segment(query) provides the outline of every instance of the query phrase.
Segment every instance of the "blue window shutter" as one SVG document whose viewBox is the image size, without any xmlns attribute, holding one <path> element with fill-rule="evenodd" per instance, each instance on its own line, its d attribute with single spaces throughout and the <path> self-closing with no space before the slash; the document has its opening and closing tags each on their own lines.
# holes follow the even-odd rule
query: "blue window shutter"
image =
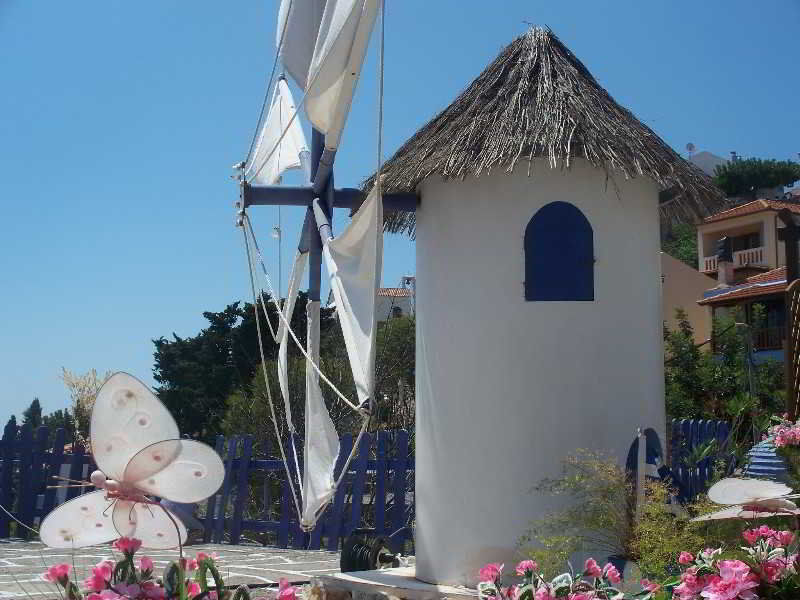
<svg viewBox="0 0 800 600">
<path fill-rule="evenodd" d="M 566 202 L 557 201 L 546 205 L 536 212 L 527 225 L 525 233 L 525 299 L 529 301 L 594 301 L 594 265 L 593 232 L 590 224 L 583 213 L 573 205 Z"/>
</svg>

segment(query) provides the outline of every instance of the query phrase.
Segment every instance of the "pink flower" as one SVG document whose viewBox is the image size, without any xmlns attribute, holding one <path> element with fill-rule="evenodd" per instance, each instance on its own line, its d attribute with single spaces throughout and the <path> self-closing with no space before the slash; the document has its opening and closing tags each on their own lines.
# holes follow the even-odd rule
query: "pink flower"
<svg viewBox="0 0 800 600">
<path fill-rule="evenodd" d="M 106 584 L 111 578 L 113 572 L 114 562 L 108 561 L 102 561 L 92 568 L 92 573 L 84 582 L 88 589 L 95 592 L 100 592 L 107 588 Z"/>
<path fill-rule="evenodd" d="M 757 529 L 750 529 L 742 532 L 742 537 L 746 540 L 748 544 L 752 546 L 756 544 L 760 536 Z"/>
<path fill-rule="evenodd" d="M 296 600 L 296 589 L 292 586 L 291 586 L 286 578 L 281 578 L 279 581 L 279 585 L 277 597 L 278 600 Z"/>
<path fill-rule="evenodd" d="M 69 564 L 63 563 L 49 567 L 46 573 L 43 574 L 43 578 L 47 581 L 55 583 L 65 583 L 68 579 L 68 575 L 71 568 Z"/>
<path fill-rule="evenodd" d="M 125 537 L 124 536 L 116 540 L 113 544 L 112 544 L 114 548 L 123 553 L 133 555 L 141 546 L 141 540 Z"/>
<path fill-rule="evenodd" d="M 790 545 L 793 541 L 795 536 L 793 532 L 787 530 L 783 531 L 778 531 L 774 533 L 773 537 L 778 547 L 785 547 Z"/>
<path fill-rule="evenodd" d="M 118 593 L 119 592 L 122 597 L 131 599 L 138 598 L 142 591 L 141 587 L 136 584 L 132 584 L 118 583 L 114 586 Z"/>
<path fill-rule="evenodd" d="M 109 589 L 108 589 L 98 593 L 93 593 L 88 596 L 87 600 L 129 600 L 124 598 L 115 592 Z"/>
<path fill-rule="evenodd" d="M 588 558 L 585 562 L 585 566 L 584 575 L 597 578 L 602 578 L 603 573 L 596 561 L 592 558 Z"/>
<path fill-rule="evenodd" d="M 188 560 L 184 558 L 180 560 L 180 564 L 183 569 L 190 572 L 198 569 L 198 559 L 188 559 Z"/>
<path fill-rule="evenodd" d="M 620 583 L 622 579 L 621 575 L 617 568 L 613 564 L 609 562 L 604 566 L 602 571 L 603 577 L 613 584 L 616 585 Z"/>
<path fill-rule="evenodd" d="M 98 592 L 103 591 L 106 587 L 106 580 L 101 576 L 93 574 L 84 581 L 84 585 L 86 586 L 89 591 Z"/>
<path fill-rule="evenodd" d="M 488 563 L 479 570 L 479 581 L 484 582 L 489 582 L 494 583 L 501 575 L 504 565 L 497 563 Z"/>
<path fill-rule="evenodd" d="M 163 600 L 165 597 L 165 592 L 164 588 L 163 588 L 152 581 L 148 581 L 141 584 L 142 591 L 147 599 L 154 600 Z"/>
<path fill-rule="evenodd" d="M 516 574 L 522 576 L 529 575 L 538 570 L 538 566 L 536 562 L 532 560 L 528 559 L 529 560 L 524 560 L 518 563 L 515 570 Z"/>
<path fill-rule="evenodd" d="M 679 563 L 685 565 L 691 564 L 696 558 L 689 552 L 684 551 L 680 553 L 678 560 Z"/>
<path fill-rule="evenodd" d="M 779 558 L 766 561 L 761 564 L 762 576 L 768 583 L 774 583 L 780 579 L 783 571 L 786 567 L 786 560 Z"/>
<path fill-rule="evenodd" d="M 212 559 L 216 560 L 218 558 L 218 554 L 214 551 L 211 555 L 204 553 L 206 552 L 198 552 L 196 556 L 196 560 L 198 563 L 205 559 L 209 558 Z"/>
<path fill-rule="evenodd" d="M 512 600 L 516 597 L 517 586 L 516 585 L 512 585 L 508 587 L 503 591 L 502 590 L 502 595 L 506 597 L 507 599 Z"/>
<path fill-rule="evenodd" d="M 655 592 L 659 590 L 661 586 L 659 584 L 652 582 L 647 579 L 643 579 L 639 582 L 643 590 L 651 592 Z"/>
<path fill-rule="evenodd" d="M 697 567 L 691 567 L 681 575 L 681 584 L 674 588 L 674 592 L 680 600 L 692 600 L 702 591 L 706 584 L 706 576 L 697 577 Z"/>
<path fill-rule="evenodd" d="M 154 568 L 154 564 L 151 558 L 146 556 L 142 556 L 139 561 L 140 571 L 150 571 L 152 572 Z"/>
<path fill-rule="evenodd" d="M 570 593 L 567 600 L 594 600 L 596 597 L 593 592 L 588 592 L 584 593 Z"/>
<path fill-rule="evenodd" d="M 743 562 L 736 560 L 725 560 L 719 562 L 719 576 L 713 575 L 708 578 L 708 583 L 699 595 L 710 600 L 757 600 L 757 595 L 750 590 L 759 586 L 758 577 L 751 573 L 748 566 Z"/>
<path fill-rule="evenodd" d="M 197 582 L 191 581 L 188 585 L 187 590 L 189 597 L 193 597 L 200 594 L 201 590 L 200 586 Z"/>
<path fill-rule="evenodd" d="M 534 594 L 534 600 L 556 600 L 556 598 L 552 591 L 548 585 L 544 585 L 539 587 Z"/>
</svg>

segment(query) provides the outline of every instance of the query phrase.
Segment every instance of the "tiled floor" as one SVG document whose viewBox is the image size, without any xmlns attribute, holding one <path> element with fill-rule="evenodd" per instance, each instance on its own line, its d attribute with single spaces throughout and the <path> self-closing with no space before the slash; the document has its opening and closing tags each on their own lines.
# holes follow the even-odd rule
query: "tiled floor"
<svg viewBox="0 0 800 600">
<path fill-rule="evenodd" d="M 339 572 L 339 553 L 323 551 L 309 551 L 267 548 L 256 546 L 204 544 L 185 548 L 185 556 L 194 556 L 198 551 L 215 552 L 219 555 L 218 564 L 226 585 L 260 585 L 276 583 L 282 576 L 295 583 L 307 582 L 311 576 Z M 62 562 L 73 564 L 79 580 L 85 579 L 92 566 L 104 559 L 112 557 L 111 546 L 100 546 L 71 551 L 50 549 L 39 543 L 11 540 L 0 540 L 0 599 L 11 598 L 62 599 L 56 587 L 40 578 L 46 566 Z M 176 551 L 149 551 L 141 550 L 139 554 L 145 554 L 153 558 L 157 573 L 178 556 Z"/>
</svg>

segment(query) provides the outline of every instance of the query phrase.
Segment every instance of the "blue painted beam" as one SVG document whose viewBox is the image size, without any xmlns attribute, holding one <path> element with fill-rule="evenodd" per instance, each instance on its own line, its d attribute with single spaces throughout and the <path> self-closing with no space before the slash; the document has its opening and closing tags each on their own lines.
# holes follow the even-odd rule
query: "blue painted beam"
<svg viewBox="0 0 800 600">
<path fill-rule="evenodd" d="M 243 193 L 244 207 L 261 205 L 272 206 L 278 205 L 287 206 L 311 206 L 313 200 L 319 196 L 315 194 L 312 186 L 296 186 L 254 185 L 244 184 Z M 418 202 L 418 196 L 413 193 L 390 193 L 383 196 L 384 211 L 393 212 L 415 212 Z M 334 191 L 333 207 L 350 209 L 359 204 L 365 199 L 365 194 L 358 188 L 339 188 Z"/>
</svg>

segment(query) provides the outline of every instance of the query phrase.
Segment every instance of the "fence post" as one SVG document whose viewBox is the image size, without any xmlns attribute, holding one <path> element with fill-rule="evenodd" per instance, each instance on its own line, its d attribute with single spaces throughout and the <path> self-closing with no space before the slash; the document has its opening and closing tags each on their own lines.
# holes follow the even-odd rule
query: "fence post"
<svg viewBox="0 0 800 600">
<path fill-rule="evenodd" d="M 222 486 L 222 491 L 219 498 L 219 504 L 216 517 L 214 537 L 213 539 L 214 543 L 222 543 L 224 534 L 225 517 L 231 486 L 233 461 L 236 456 L 239 439 L 239 436 L 233 436 L 228 439 L 227 448 L 227 454 L 225 460 L 225 474 Z"/>
<path fill-rule="evenodd" d="M 51 454 L 49 458 L 49 467 L 45 475 L 45 484 L 44 501 L 42 509 L 42 516 L 47 514 L 55 507 L 56 489 L 54 488 L 47 489 L 47 485 L 56 485 L 56 481 L 53 479 L 53 475 L 60 475 L 60 471 L 63 460 L 63 455 L 66 433 L 62 427 L 56 430 Z"/>
<path fill-rule="evenodd" d="M 387 531 L 386 522 L 386 490 L 388 465 L 387 456 L 387 441 L 389 436 L 386 431 L 381 430 L 377 434 L 375 489 L 375 527 L 377 535 L 386 535 Z"/>
<path fill-rule="evenodd" d="M 20 480 L 20 490 L 18 514 L 19 520 L 29 527 L 33 527 L 33 518 L 35 507 L 34 482 L 35 476 L 35 467 L 33 462 L 34 454 L 34 443 L 31 425 L 27 424 L 21 428 L 19 448 Z M 18 536 L 28 539 L 29 530 L 18 528 Z"/>
<path fill-rule="evenodd" d="M 243 438 L 242 451 L 238 465 L 236 497 L 233 510 L 233 516 L 230 531 L 231 544 L 238 544 L 240 539 L 242 522 L 245 506 L 249 499 L 249 482 L 250 462 L 252 451 L 253 439 L 251 435 L 248 435 Z"/>
<path fill-rule="evenodd" d="M 344 507 L 345 493 L 347 485 L 347 474 L 345 473 L 335 493 L 333 504 L 329 509 L 327 533 L 328 539 L 327 547 L 329 551 L 334 551 L 338 550 L 339 544 L 339 540 L 342 534 L 342 524 L 344 512 Z M 335 480 L 340 477 L 346 459 L 349 455 L 353 446 L 353 438 L 352 434 L 347 434 L 341 437 L 339 455 L 335 469 Z"/>
<path fill-rule="evenodd" d="M 3 438 L 2 438 L 0 459 L 2 462 L 2 470 L 0 482 L 0 502 L 10 513 L 14 511 L 13 475 L 14 467 L 15 444 L 17 432 L 17 427 L 8 423 L 5 428 Z M 0 510 L 0 538 L 6 538 L 10 536 L 10 517 Z"/>
<path fill-rule="evenodd" d="M 409 437 L 408 432 L 402 430 L 396 431 L 395 444 L 395 461 L 393 489 L 392 534 L 406 526 L 405 511 L 405 503 L 407 487 L 406 483 L 407 479 L 408 449 Z M 401 536 L 396 538 L 394 551 L 399 550 L 406 536 Z"/>
<path fill-rule="evenodd" d="M 216 492 L 207 500 L 206 511 L 206 517 L 204 523 L 204 543 L 209 543 L 211 540 L 216 518 L 215 511 L 216 513 L 217 498 L 218 492 Z M 224 450 L 225 438 L 221 434 L 216 437 L 215 449 L 218 455 L 224 460 Z"/>
<path fill-rule="evenodd" d="M 360 441 L 357 455 L 354 460 L 354 476 L 351 494 L 351 507 L 349 523 L 346 523 L 343 535 L 348 536 L 360 525 L 363 500 L 369 454 L 372 442 L 372 436 L 365 432 Z"/>
</svg>

